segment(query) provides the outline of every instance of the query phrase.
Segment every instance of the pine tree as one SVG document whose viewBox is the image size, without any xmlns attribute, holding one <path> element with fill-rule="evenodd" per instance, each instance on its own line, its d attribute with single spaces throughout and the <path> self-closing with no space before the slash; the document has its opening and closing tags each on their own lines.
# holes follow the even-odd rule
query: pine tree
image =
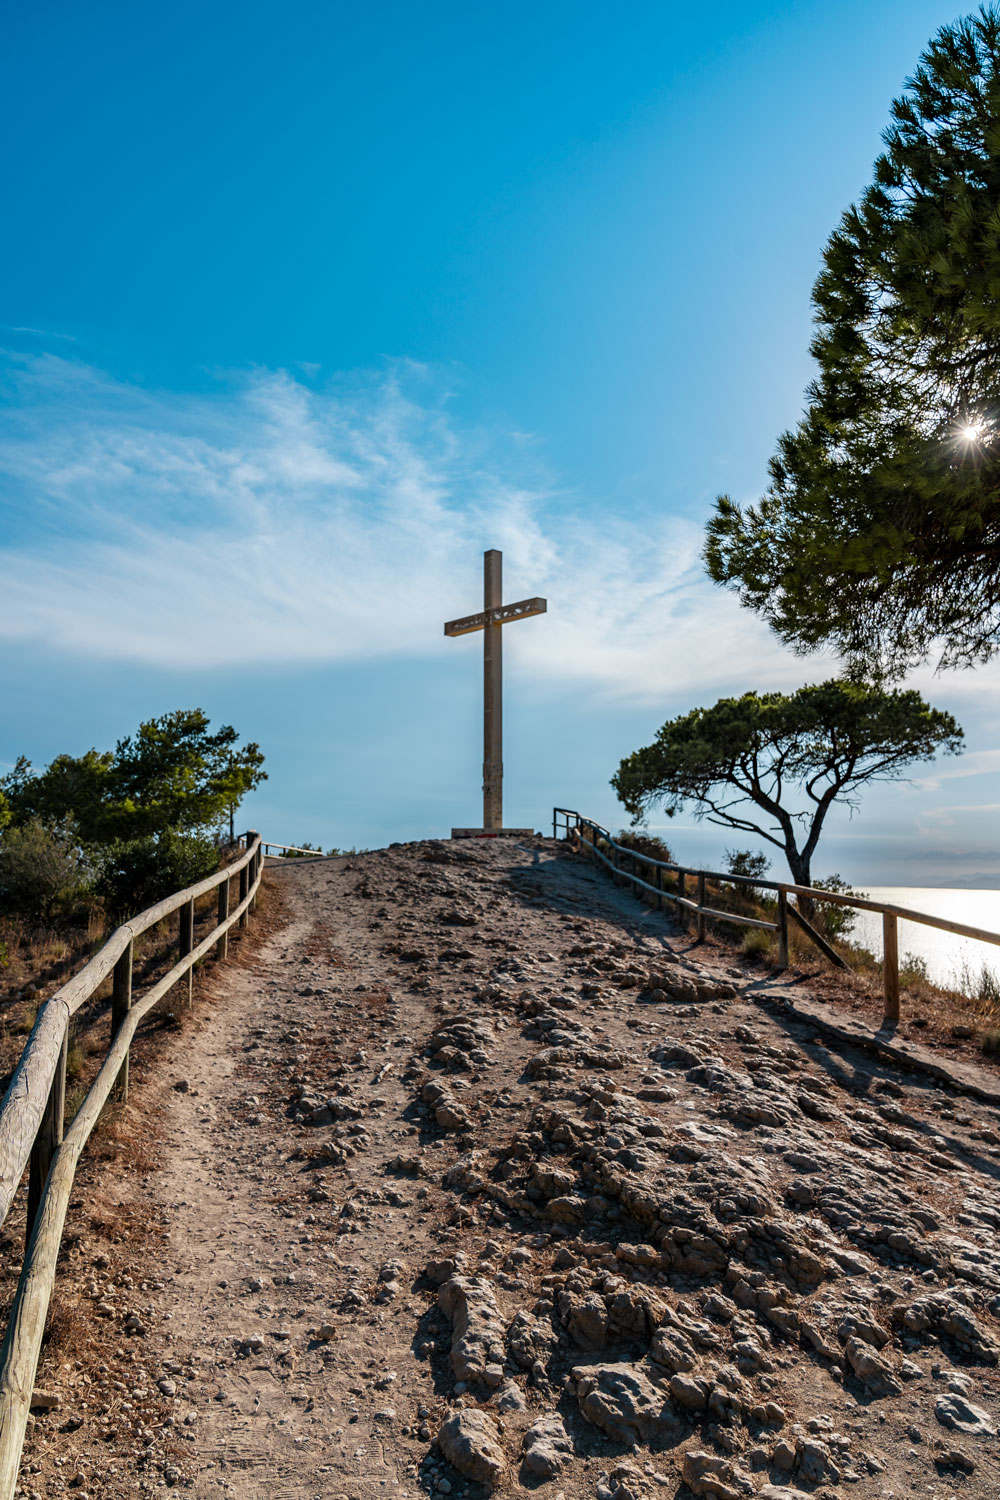
<svg viewBox="0 0 1000 1500">
<path fill-rule="evenodd" d="M 784 852 L 795 883 L 811 884 L 811 863 L 828 813 L 838 800 L 856 808 L 861 790 L 871 782 L 899 779 L 910 764 L 932 759 L 939 750 L 959 754 L 964 733 L 951 715 L 928 705 L 918 693 L 836 679 L 789 694 L 752 692 L 695 710 L 664 723 L 653 742 L 623 759 L 610 784 L 637 824 L 657 804 L 671 817 L 686 806 L 698 817 L 723 827 L 752 833 Z"/>
<path fill-rule="evenodd" d="M 865 672 L 898 672 L 938 647 L 942 665 L 967 665 L 994 655 L 1000 646 L 1000 14 L 986 7 L 974 16 L 940 30 L 896 102 L 871 184 L 828 240 L 814 294 L 817 332 L 811 348 L 819 367 L 800 426 L 780 439 L 767 491 L 758 503 L 743 510 L 722 495 L 709 526 L 705 557 L 711 577 L 736 589 L 789 643 L 803 650 L 831 644 Z"/>
</svg>

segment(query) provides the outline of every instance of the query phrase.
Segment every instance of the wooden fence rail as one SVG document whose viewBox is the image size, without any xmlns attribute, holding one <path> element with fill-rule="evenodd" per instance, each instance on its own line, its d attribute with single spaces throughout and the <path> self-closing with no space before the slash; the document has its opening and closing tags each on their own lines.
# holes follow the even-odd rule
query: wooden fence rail
<svg viewBox="0 0 1000 1500">
<path fill-rule="evenodd" d="M 290 846 L 266 840 L 263 845 L 264 856 L 270 857 L 270 850 L 280 850 L 287 854 L 317 858 L 325 858 L 321 849 L 307 849 L 296 846 Z"/>
<path fill-rule="evenodd" d="M 27 1166 L 29 1170 L 27 1244 L 19 1280 L 0 1355 L 0 1500 L 13 1500 L 43 1334 L 69 1200 L 80 1155 L 109 1098 L 127 1094 L 129 1049 L 139 1024 L 176 984 L 184 979 L 190 1004 L 192 968 L 214 948 L 218 957 L 226 957 L 229 929 L 237 922 L 242 928 L 255 904 L 263 868 L 263 846 L 257 832 L 247 832 L 243 857 L 201 882 L 165 899 L 118 928 L 97 955 L 42 1006 L 0 1107 L 0 1224 L 6 1218 Z M 64 1136 L 66 1062 L 70 1020 L 110 974 L 113 984 L 110 1045 L 104 1062 Z M 137 1000 L 132 995 L 133 939 L 177 911 L 179 961 Z M 194 902 L 219 887 L 217 926 L 199 942 L 194 943 Z M 231 883 L 239 879 L 239 903 L 231 904 Z"/>
<path fill-rule="evenodd" d="M 1000 934 L 914 910 L 820 889 L 732 874 L 691 869 L 654 858 L 615 841 L 607 829 L 573 810 L 557 807 L 553 811 L 553 837 L 561 832 L 612 872 L 617 884 L 622 879 L 655 896 L 661 911 L 666 900 L 697 917 L 699 939 L 704 937 L 705 918 L 774 931 L 777 935 L 779 968 L 788 966 L 788 918 L 792 919 L 830 960 L 846 970 L 849 966 L 822 934 L 818 932 L 801 909 L 802 901 L 821 902 L 881 913 L 883 921 L 883 987 L 886 1024 L 898 1023 L 900 1016 L 898 925 L 900 919 L 1000 946 Z M 773 922 L 715 909 L 705 904 L 705 885 L 708 880 L 776 893 L 777 919 Z M 686 876 L 696 877 L 698 900 L 691 900 L 686 894 Z M 639 861 L 656 876 L 654 884 L 635 873 Z M 663 872 L 676 876 L 677 891 L 670 891 L 663 888 Z M 623 860 L 630 861 L 630 870 L 623 869 Z M 798 906 L 788 899 L 795 896 Z"/>
</svg>

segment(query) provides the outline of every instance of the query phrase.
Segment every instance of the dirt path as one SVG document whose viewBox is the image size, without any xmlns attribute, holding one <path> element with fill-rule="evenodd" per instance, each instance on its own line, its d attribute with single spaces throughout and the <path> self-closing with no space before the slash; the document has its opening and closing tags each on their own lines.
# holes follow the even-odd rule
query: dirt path
<svg viewBox="0 0 1000 1500">
<path fill-rule="evenodd" d="M 167 1236 L 129 1309 L 153 1401 L 140 1458 L 103 1462 L 90 1417 L 51 1446 L 74 1456 L 26 1481 L 25 1494 L 118 1495 L 186 1486 L 195 1496 L 319 1500 L 530 1494 L 572 1500 L 741 1495 L 994 1496 L 1000 1492 L 999 1112 L 849 1050 L 831 1051 L 740 966 L 704 968 L 689 940 L 547 839 L 514 845 L 429 843 L 274 870 L 289 916 L 248 967 L 228 971 L 199 1031 L 175 1048 L 148 1108 L 164 1110 L 160 1164 L 139 1188 Z M 121 1301 L 104 1304 L 129 1334 Z"/>
</svg>

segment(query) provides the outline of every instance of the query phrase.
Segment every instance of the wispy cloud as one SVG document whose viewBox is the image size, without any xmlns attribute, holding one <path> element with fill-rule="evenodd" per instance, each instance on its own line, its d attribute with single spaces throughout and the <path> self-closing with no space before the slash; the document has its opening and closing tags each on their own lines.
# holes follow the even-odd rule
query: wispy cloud
<svg viewBox="0 0 1000 1500">
<path fill-rule="evenodd" d="M 1000 802 L 991 803 L 961 804 L 921 809 L 920 826 L 922 830 L 939 832 L 941 828 L 949 826 L 964 827 L 981 825 L 983 816 L 1000 814 Z"/>
<path fill-rule="evenodd" d="M 947 765 L 940 770 L 935 770 L 932 775 L 915 778 L 914 784 L 922 790 L 929 791 L 938 790 L 942 783 L 958 779 L 965 779 L 989 774 L 994 775 L 1000 770 L 1000 750 L 991 749 L 973 752 L 963 756 L 961 760 Z M 983 685 L 980 681 L 980 692 Z"/>
<path fill-rule="evenodd" d="M 671 516 L 640 525 L 601 513 L 594 497 L 556 494 L 548 478 L 527 468 L 533 444 L 522 435 L 462 430 L 425 371 L 401 369 L 382 379 L 317 387 L 282 371 L 251 371 L 205 394 L 180 396 L 122 383 L 91 367 L 50 355 L 7 357 L 3 372 L 7 419 L 0 454 L 11 524 L 0 557 L 5 583 L 0 611 L 0 637 L 10 645 L 40 643 L 58 651 L 170 666 L 347 661 L 390 655 L 429 657 L 457 647 L 442 638 L 443 619 L 473 611 L 479 603 L 479 551 L 491 545 L 503 548 L 507 598 L 547 594 L 548 617 L 504 632 L 507 651 L 524 673 L 587 683 L 599 690 L 642 702 L 684 690 L 704 696 L 733 688 L 790 686 L 834 671 L 831 662 L 801 663 L 779 649 L 763 627 L 705 581 L 699 560 L 701 529 Z"/>
<path fill-rule="evenodd" d="M 0 324 L 0 328 L 19 335 L 26 335 L 38 338 L 63 342 L 76 342 L 75 336 L 67 333 L 51 330 L 39 329 L 31 326 Z"/>
</svg>

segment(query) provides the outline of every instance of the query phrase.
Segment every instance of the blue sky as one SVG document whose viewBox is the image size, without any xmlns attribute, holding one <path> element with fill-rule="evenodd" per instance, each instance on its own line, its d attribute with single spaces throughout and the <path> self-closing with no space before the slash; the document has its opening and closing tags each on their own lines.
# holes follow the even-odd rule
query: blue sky
<svg viewBox="0 0 1000 1500">
<path fill-rule="evenodd" d="M 778 433 L 796 419 L 809 373 L 810 290 L 825 238 L 868 179 L 889 105 L 934 29 L 958 14 L 923 3 L 717 4 L 709 16 L 672 4 L 93 4 L 41 3 L 6 13 L 0 97 L 8 232 L 0 245 L 0 365 L 3 594 L 0 598 L 0 762 L 110 745 L 143 717 L 195 703 L 262 743 L 272 777 L 245 812 L 272 839 L 374 845 L 479 820 L 480 676 L 479 639 L 444 640 L 440 624 L 479 605 L 483 548 L 503 547 L 507 598 L 546 593 L 550 614 L 505 630 L 507 821 L 544 826 L 555 801 L 620 824 L 608 776 L 668 716 L 744 688 L 788 688 L 833 674 L 835 661 L 793 658 L 700 573 L 701 530 L 714 494 L 757 495 Z M 999 882 L 996 671 L 914 679 L 967 727 L 968 755 L 866 797 L 861 815 L 833 826 L 819 861 L 859 882 Z M 682 820 L 670 832 L 682 858 L 716 860 L 733 838 Z"/>
</svg>

